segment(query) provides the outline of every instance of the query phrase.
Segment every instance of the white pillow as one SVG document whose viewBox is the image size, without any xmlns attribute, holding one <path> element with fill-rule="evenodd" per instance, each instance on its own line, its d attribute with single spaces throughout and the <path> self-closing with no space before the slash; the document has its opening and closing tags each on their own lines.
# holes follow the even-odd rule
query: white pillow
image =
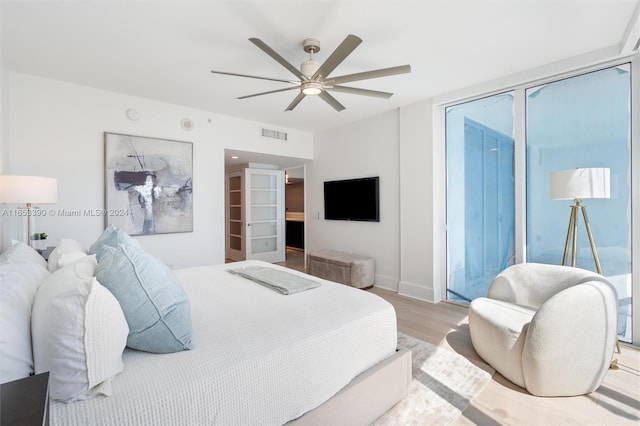
<svg viewBox="0 0 640 426">
<path fill-rule="evenodd" d="M 2 383 L 27 377 L 34 372 L 34 367 L 32 353 L 31 324 L 31 311 L 38 286 L 50 273 L 38 263 L 19 262 L 0 264 L 0 383 Z"/>
<path fill-rule="evenodd" d="M 50 272 L 54 272 L 58 269 L 71 264 L 87 255 L 87 251 L 82 244 L 75 240 L 71 239 L 61 239 L 49 256 L 48 261 L 48 269 Z"/>
<path fill-rule="evenodd" d="M 50 394 L 52 398 L 66 402 L 91 398 L 100 394 L 109 396 L 112 392 L 111 381 L 123 369 L 122 354 L 125 347 L 128 333 L 128 327 L 121 308 L 115 297 L 94 278 L 95 271 L 97 264 L 95 256 L 86 256 L 71 265 L 62 268 L 50 275 L 42 284 L 36 295 L 32 315 L 33 358 L 36 373 L 49 371 Z"/>
<path fill-rule="evenodd" d="M 22 242 L 12 240 L 12 245 L 0 255 L 0 264 L 13 263 L 20 262 L 35 263 L 39 264 L 45 268 L 47 268 L 47 262 L 37 251 L 28 245 Z"/>
</svg>

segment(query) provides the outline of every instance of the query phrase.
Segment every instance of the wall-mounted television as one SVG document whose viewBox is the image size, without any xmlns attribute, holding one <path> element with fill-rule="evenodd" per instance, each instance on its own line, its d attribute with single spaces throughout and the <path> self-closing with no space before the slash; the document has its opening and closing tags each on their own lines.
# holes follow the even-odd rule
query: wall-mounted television
<svg viewBox="0 0 640 426">
<path fill-rule="evenodd" d="M 368 221 L 376 222 L 380 222 L 379 201 L 379 177 L 368 177 L 364 178 L 343 180 L 329 181 L 324 181 L 324 219 L 331 220 Z"/>
</svg>

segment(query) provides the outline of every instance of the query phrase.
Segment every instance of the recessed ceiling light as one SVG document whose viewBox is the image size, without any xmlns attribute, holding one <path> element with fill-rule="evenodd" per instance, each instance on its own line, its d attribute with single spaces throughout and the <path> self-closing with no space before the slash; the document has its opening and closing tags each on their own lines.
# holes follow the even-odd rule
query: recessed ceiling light
<svg viewBox="0 0 640 426">
<path fill-rule="evenodd" d="M 239 159 L 239 157 L 237 156 L 231 156 L 231 159 Z"/>
</svg>

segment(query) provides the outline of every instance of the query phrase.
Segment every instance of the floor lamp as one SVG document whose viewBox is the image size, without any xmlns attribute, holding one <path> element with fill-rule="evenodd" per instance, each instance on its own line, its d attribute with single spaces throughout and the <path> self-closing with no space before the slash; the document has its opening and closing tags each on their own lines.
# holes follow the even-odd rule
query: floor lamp
<svg viewBox="0 0 640 426">
<path fill-rule="evenodd" d="M 582 212 L 597 272 L 602 275 L 602 269 L 593 237 L 585 206 L 581 205 L 582 199 L 599 198 L 610 198 L 610 168 L 577 168 L 573 169 L 556 171 L 550 174 L 550 189 L 551 199 L 558 200 L 573 199 L 575 204 L 571 206 L 571 211 L 562 264 L 566 266 L 570 244 L 572 248 L 571 266 L 576 267 L 578 223 L 579 211 Z"/>
<path fill-rule="evenodd" d="M 27 222 L 27 244 L 31 245 L 32 234 L 31 227 L 31 220 L 32 213 L 31 208 L 33 204 L 53 204 L 57 202 L 57 182 L 56 178 L 31 176 L 0 175 L 0 203 L 14 205 L 26 205 L 26 210 L 25 214 Z"/>
</svg>

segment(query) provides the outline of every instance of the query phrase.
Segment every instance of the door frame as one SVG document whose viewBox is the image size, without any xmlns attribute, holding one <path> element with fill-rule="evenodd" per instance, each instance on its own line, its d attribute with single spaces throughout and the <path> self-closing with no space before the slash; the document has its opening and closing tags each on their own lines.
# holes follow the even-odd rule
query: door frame
<svg viewBox="0 0 640 426">
<path fill-rule="evenodd" d="M 290 170 L 298 169 L 302 169 L 303 189 L 303 212 L 305 216 L 305 220 L 303 222 L 303 237 L 304 245 L 303 249 L 304 267 L 306 271 L 307 263 L 306 249 L 307 245 L 307 236 L 306 229 L 307 231 L 306 220 L 307 192 L 306 181 L 306 164 L 299 164 L 301 165 L 288 166 L 283 168 L 286 172 Z M 285 182 L 285 207 L 286 205 L 286 180 Z M 285 212 L 285 220 L 286 218 L 286 210 Z"/>
<path fill-rule="evenodd" d="M 224 209 L 227 210 L 228 206 L 226 195 L 226 174 L 230 172 L 241 171 L 248 167 L 274 169 L 282 170 L 298 168 L 303 168 L 304 172 L 304 205 L 305 213 L 307 210 L 308 194 L 306 167 L 310 159 L 295 157 L 288 157 L 251 151 L 242 151 L 231 148 L 224 148 L 224 167 L 222 171 L 224 175 L 223 182 L 223 189 L 225 193 Z M 226 213 L 223 217 L 223 225 L 225 232 L 225 244 L 227 239 L 226 226 Z M 305 247 L 308 245 L 307 227 L 305 223 Z M 305 268 L 307 259 L 305 255 Z M 237 158 L 231 158 L 239 156 L 241 160 Z M 226 256 L 226 246 L 225 248 L 225 258 Z"/>
</svg>

